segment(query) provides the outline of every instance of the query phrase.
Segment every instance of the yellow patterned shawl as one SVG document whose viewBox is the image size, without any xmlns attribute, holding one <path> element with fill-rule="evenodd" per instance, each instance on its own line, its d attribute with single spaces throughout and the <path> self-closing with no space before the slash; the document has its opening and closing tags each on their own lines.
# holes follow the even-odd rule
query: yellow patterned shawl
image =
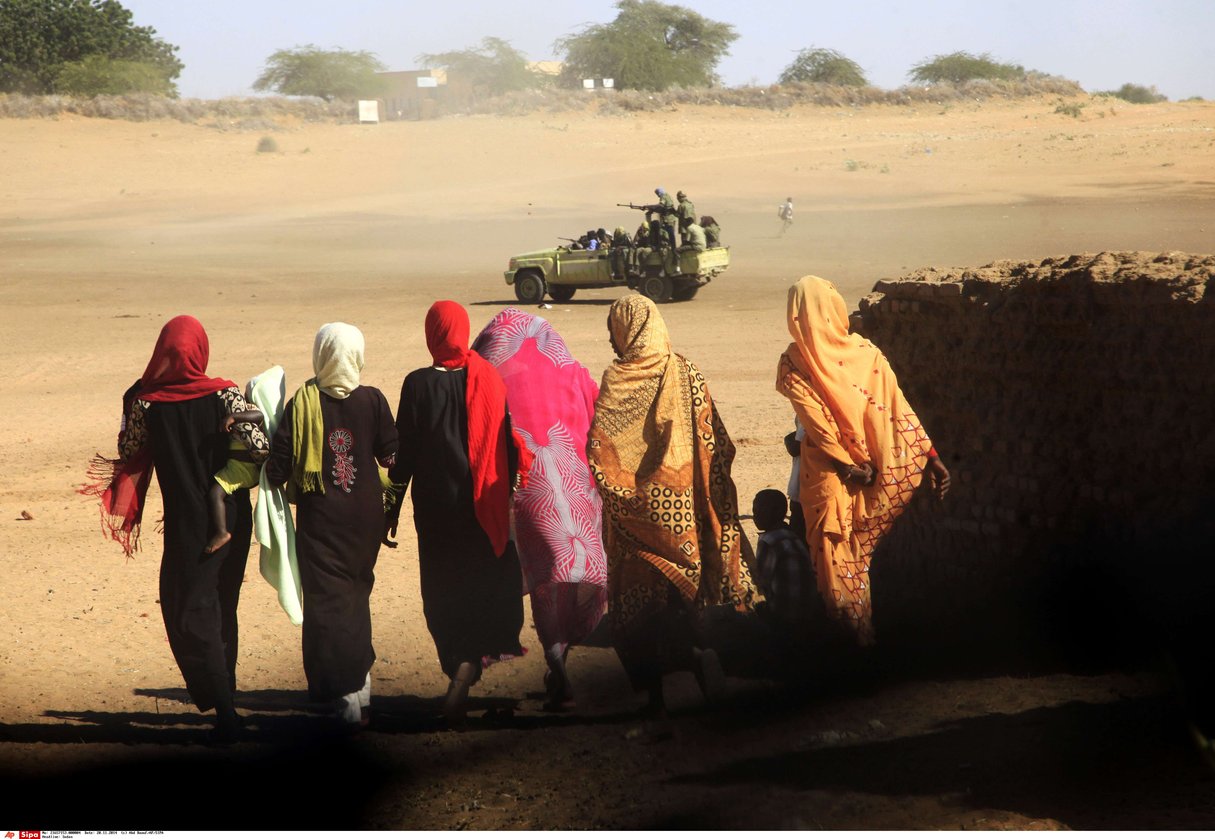
<svg viewBox="0 0 1215 839">
<path fill-rule="evenodd" d="M 700 606 L 726 603 L 746 611 L 757 599 L 750 578 L 751 549 L 739 525 L 737 495 L 730 473 L 735 450 L 710 396 L 703 376 L 691 362 L 672 352 L 666 326 L 653 302 L 635 293 L 616 300 L 609 313 L 608 328 L 618 359 L 604 373 L 588 444 L 588 458 L 604 503 L 609 590 L 615 622 L 627 623 L 648 605 L 666 605 L 664 579 L 673 584 L 683 601 Z"/>
<path fill-rule="evenodd" d="M 829 611 L 850 624 L 861 644 L 873 642 L 869 585 L 869 563 L 877 543 L 906 505 L 921 480 L 931 443 L 900 389 L 893 371 L 879 349 L 865 338 L 850 333 L 846 305 L 832 283 L 814 276 L 805 276 L 789 290 L 788 325 L 793 341 L 779 361 L 776 389 L 789 398 L 805 430 L 799 476 L 799 495 L 806 521 L 807 537 L 815 567 L 818 587 Z M 862 488 L 844 484 L 836 474 L 834 463 L 875 466 L 876 478 L 871 486 Z"/>
</svg>

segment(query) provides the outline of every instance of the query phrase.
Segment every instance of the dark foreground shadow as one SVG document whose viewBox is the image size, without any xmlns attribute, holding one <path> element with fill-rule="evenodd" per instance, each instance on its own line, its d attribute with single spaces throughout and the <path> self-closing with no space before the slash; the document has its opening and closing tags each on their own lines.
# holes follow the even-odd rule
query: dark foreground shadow
<svg viewBox="0 0 1215 839">
<path fill-rule="evenodd" d="M 408 803 L 399 795 L 427 778 L 418 773 L 420 737 L 450 730 L 440 715 L 441 697 L 395 696 L 373 697 L 371 726 L 354 736 L 335 727 L 304 692 L 270 690 L 238 693 L 238 708 L 246 724 L 239 744 L 216 745 L 211 734 L 212 716 L 166 703 L 187 698 L 183 689 L 141 689 L 138 694 L 166 700 L 160 712 L 49 710 L 43 714 L 51 722 L 0 725 L 0 743 L 14 744 L 0 765 L 0 788 L 5 789 L 5 816 L 40 829 L 343 829 L 379 828 L 408 822 Z M 633 718 L 630 713 L 599 715 L 517 714 L 518 699 L 470 696 L 467 726 L 447 747 L 447 770 L 470 771 L 481 758 L 477 744 L 496 731 L 527 731 L 617 724 Z M 39 751 L 22 748 L 20 744 L 103 748 L 83 752 L 60 772 L 39 771 Z M 385 824 L 384 797 L 392 792 L 391 824 Z"/>
<path fill-rule="evenodd" d="M 230 829 L 266 830 L 293 827 L 315 829 L 349 829 L 355 825 L 366 825 L 374 801 L 385 784 L 402 782 L 402 772 L 366 743 L 350 739 L 309 739 L 290 747 L 250 753 L 241 747 L 159 751 L 152 756 L 145 750 L 56 774 L 39 773 L 31 756 L 31 766 L 7 765 L 0 768 L 0 783 L 5 791 L 5 812 L 14 822 L 46 829 L 164 829 L 187 830 Z M 68 730 L 77 726 L 44 726 Z"/>
<path fill-rule="evenodd" d="M 709 771 L 678 776 L 671 782 L 704 788 L 706 801 L 728 788 L 747 785 L 783 792 L 787 801 L 802 801 L 808 812 L 785 812 L 788 822 L 814 824 L 813 795 L 924 796 L 951 799 L 968 808 L 1005 810 L 1041 819 L 1055 819 L 1075 829 L 1210 829 L 1215 823 L 1215 777 L 1190 747 L 1180 712 L 1168 696 L 1093 704 L 1077 702 L 1010 715 L 994 714 L 959 721 L 921 735 L 854 745 L 795 747 L 778 754 L 736 761 Z M 712 808 L 675 815 L 649 828 L 744 828 L 726 812 Z"/>
</svg>

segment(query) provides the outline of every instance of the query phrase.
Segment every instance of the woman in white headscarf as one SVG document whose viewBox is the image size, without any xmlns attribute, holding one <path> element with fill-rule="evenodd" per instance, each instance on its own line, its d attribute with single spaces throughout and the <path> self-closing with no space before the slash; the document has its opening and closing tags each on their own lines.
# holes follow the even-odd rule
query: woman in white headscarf
<svg viewBox="0 0 1215 839">
<path fill-rule="evenodd" d="M 289 494 L 297 504 L 297 551 L 303 594 L 303 659 L 312 700 L 333 703 L 337 717 L 351 726 L 367 723 L 370 700 L 370 669 L 374 661 L 369 601 L 384 522 L 382 486 L 378 467 L 394 463 L 398 439 L 389 406 L 381 390 L 358 383 L 364 360 L 364 337 L 356 327 L 341 323 L 324 324 L 317 334 L 313 350 L 314 378 L 307 381 L 288 404 L 272 441 L 266 476 L 273 485 L 288 484 Z"/>
</svg>

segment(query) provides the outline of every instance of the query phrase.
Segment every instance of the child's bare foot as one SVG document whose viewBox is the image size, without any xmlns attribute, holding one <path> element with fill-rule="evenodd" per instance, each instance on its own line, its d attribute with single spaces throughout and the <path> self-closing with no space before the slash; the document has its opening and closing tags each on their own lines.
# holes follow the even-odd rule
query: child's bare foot
<svg viewBox="0 0 1215 839">
<path fill-rule="evenodd" d="M 231 541 L 232 535 L 228 532 L 222 531 L 214 536 L 205 548 L 205 552 L 209 554 L 215 553 Z"/>
</svg>

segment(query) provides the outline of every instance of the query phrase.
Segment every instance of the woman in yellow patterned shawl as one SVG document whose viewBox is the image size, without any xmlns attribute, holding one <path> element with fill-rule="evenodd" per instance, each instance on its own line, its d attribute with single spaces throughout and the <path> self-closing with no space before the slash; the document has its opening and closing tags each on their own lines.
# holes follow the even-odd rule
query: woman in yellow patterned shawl
<svg viewBox="0 0 1215 839">
<path fill-rule="evenodd" d="M 756 600 L 749 569 L 752 553 L 739 525 L 737 495 L 730 473 L 735 450 L 712 402 L 703 376 L 693 364 L 671 350 L 667 329 L 653 301 L 632 293 L 616 300 L 608 315 L 608 330 L 617 359 L 604 373 L 589 437 L 588 459 L 604 503 L 604 540 L 608 558 L 608 588 L 614 645 L 635 689 L 649 691 L 649 711 L 663 713 L 662 676 L 669 671 L 693 669 L 708 695 L 720 666 L 712 650 L 697 651 L 698 617 L 702 607 L 725 604 L 747 612 Z"/>
<path fill-rule="evenodd" d="M 817 585 L 829 615 L 838 620 L 860 646 L 874 642 L 868 566 L 876 545 L 902 511 L 927 470 L 935 494 L 942 498 L 949 486 L 949 474 L 901 390 L 885 357 L 872 342 L 850 333 L 846 304 L 831 282 L 808 275 L 791 287 L 788 299 L 788 327 L 793 340 L 779 362 L 776 389 L 790 400 L 806 432 L 800 451 L 799 493 Z"/>
</svg>

